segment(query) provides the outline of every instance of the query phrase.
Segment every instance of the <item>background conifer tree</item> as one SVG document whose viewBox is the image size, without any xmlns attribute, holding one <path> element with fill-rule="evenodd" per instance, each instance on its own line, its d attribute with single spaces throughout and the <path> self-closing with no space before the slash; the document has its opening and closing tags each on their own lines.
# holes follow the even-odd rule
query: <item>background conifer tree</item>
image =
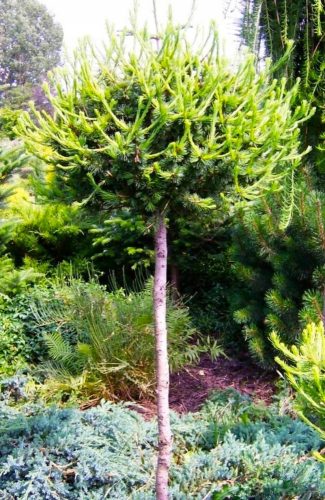
<svg viewBox="0 0 325 500">
<path fill-rule="evenodd" d="M 311 320 L 318 322 L 323 308 L 325 283 L 323 270 L 325 261 L 324 230 L 324 191 L 325 173 L 323 137 L 322 137 L 325 101 L 324 87 L 325 75 L 324 43 L 325 23 L 324 8 L 321 2 L 294 2 L 287 0 L 253 0 L 245 3 L 241 31 L 244 42 L 260 56 L 265 52 L 274 60 L 277 76 L 286 75 L 291 83 L 297 77 L 301 78 L 299 91 L 300 99 L 308 99 L 316 108 L 316 112 L 302 127 L 302 140 L 313 146 L 313 150 L 296 173 L 296 188 L 294 192 L 287 188 L 292 202 L 286 210 L 281 209 L 282 201 L 278 196 L 272 196 L 234 224 L 232 253 L 235 283 L 229 298 L 237 322 L 241 324 L 253 355 L 263 365 L 274 366 L 273 360 L 275 352 L 268 338 L 271 331 L 275 330 L 283 341 L 291 343 L 299 341 L 302 328 Z M 291 225 L 285 230 L 281 229 L 281 221 L 284 216 L 291 220 Z M 277 63 L 284 55 L 290 42 L 292 47 L 289 57 L 281 64 Z M 242 292 L 238 293 L 236 283 L 238 277 L 242 283 Z"/>
</svg>

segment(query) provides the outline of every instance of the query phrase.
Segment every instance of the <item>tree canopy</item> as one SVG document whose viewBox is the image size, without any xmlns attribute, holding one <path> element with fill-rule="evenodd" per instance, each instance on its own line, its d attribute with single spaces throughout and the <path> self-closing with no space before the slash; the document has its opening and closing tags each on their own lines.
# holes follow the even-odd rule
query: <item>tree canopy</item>
<svg viewBox="0 0 325 500">
<path fill-rule="evenodd" d="M 45 6 L 36 0 L 1 0 L 0 5 L 0 89 L 22 86 L 26 84 L 36 84 L 44 79 L 48 71 L 59 63 L 63 37 L 62 27 L 54 21 L 53 17 L 47 10 Z"/>
<path fill-rule="evenodd" d="M 79 50 L 71 70 L 65 69 L 56 71 L 51 82 L 53 86 L 48 92 L 55 114 L 54 118 L 45 112 L 34 111 L 34 116 L 26 115 L 20 128 L 29 148 L 49 164 L 55 165 L 64 185 L 77 184 L 80 198 L 93 190 L 104 198 L 110 208 L 126 206 L 142 214 L 179 211 L 181 206 L 212 206 L 228 197 L 235 201 L 242 197 L 251 199 L 262 194 L 265 189 L 281 187 L 281 179 L 294 169 L 300 158 L 299 122 L 304 121 L 308 112 L 307 101 L 293 109 L 298 87 L 298 83 L 290 90 L 285 91 L 285 80 L 279 82 L 270 78 L 268 68 L 257 74 L 253 57 L 249 57 L 234 71 L 218 54 L 217 33 L 212 29 L 207 57 L 202 58 L 199 46 L 196 51 L 190 47 L 181 29 L 169 26 L 163 36 L 161 48 L 158 54 L 148 31 L 133 32 L 138 52 L 125 51 L 128 32 L 118 36 L 111 33 L 105 56 L 101 59 L 92 55 L 92 48 L 85 46 Z"/>
</svg>

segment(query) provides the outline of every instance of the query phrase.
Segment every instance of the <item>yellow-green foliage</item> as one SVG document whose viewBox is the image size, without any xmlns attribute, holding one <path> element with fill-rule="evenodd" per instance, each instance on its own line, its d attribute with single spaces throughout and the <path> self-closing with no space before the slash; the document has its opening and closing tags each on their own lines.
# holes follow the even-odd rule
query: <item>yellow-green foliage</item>
<svg viewBox="0 0 325 500">
<path fill-rule="evenodd" d="M 16 196 L 14 201 L 11 206 L 11 214 L 17 217 L 16 235 L 15 239 L 17 243 L 28 244 L 28 238 L 32 240 L 30 243 L 32 247 L 39 245 L 38 241 L 40 237 L 48 242 L 48 244 L 57 244 L 57 240 L 61 237 L 66 237 L 69 235 L 75 235 L 80 233 L 81 229 L 76 222 L 79 218 L 79 208 L 75 206 L 70 206 L 59 203 L 55 203 L 44 205 L 36 204 L 30 199 L 22 199 L 18 200 Z M 28 237 L 26 234 L 26 228 L 28 231 Z"/>
<path fill-rule="evenodd" d="M 180 207 L 195 209 L 209 209 L 218 205 L 223 207 L 225 196 L 231 202 L 259 197 L 266 191 L 281 189 L 284 178 L 291 178 L 302 157 L 310 150 L 301 151 L 299 125 L 313 113 L 306 101 L 295 107 L 299 83 L 286 91 L 286 80 L 273 81 L 269 65 L 261 72 L 256 73 L 254 56 L 249 57 L 235 69 L 220 57 L 217 31 L 212 24 L 208 40 L 202 46 L 192 47 L 185 31 L 170 20 L 161 35 L 161 50 L 155 51 L 149 31 L 131 27 L 134 41 L 134 51 L 127 51 L 130 29 L 117 35 L 111 28 L 103 58 L 88 42 L 81 45 L 71 66 L 57 71 L 52 75 L 47 93 L 54 111 L 53 115 L 33 109 L 31 113 L 23 116 L 17 128 L 28 149 L 48 164 L 55 167 L 63 185 L 79 186 L 76 198 L 80 200 L 83 186 L 85 196 L 100 195 L 109 206 L 125 206 L 138 213 L 152 215 L 158 210 L 162 212 L 179 213 Z"/>
<path fill-rule="evenodd" d="M 85 240 L 85 233 L 89 222 L 81 207 L 74 204 L 70 205 L 64 203 L 59 200 L 43 202 L 35 197 L 27 182 L 20 178 L 13 184 L 14 190 L 8 198 L 7 208 L 4 213 L 5 217 L 12 222 L 12 238 L 11 252 L 19 262 L 27 256 L 32 258 L 59 261 L 65 258 L 71 258 L 78 252 L 82 253 L 84 248 L 81 243 Z"/>
<path fill-rule="evenodd" d="M 296 406 L 299 413 L 305 421 L 320 432 L 322 437 L 325 438 L 325 343 L 324 324 L 321 322 L 317 324 L 313 323 L 308 324 L 302 333 L 302 339 L 299 346 L 287 347 L 279 338 L 274 331 L 270 337 L 274 345 L 287 359 L 287 362 L 278 357 L 275 358 L 278 364 L 280 365 L 293 388 L 297 391 Z"/>
<path fill-rule="evenodd" d="M 16 125 L 19 117 L 21 113 L 20 111 L 9 109 L 11 108 L 8 108 L 4 107 L 0 108 L 0 137 L 7 137 L 11 139 L 13 139 L 15 136 L 13 129 Z"/>
</svg>

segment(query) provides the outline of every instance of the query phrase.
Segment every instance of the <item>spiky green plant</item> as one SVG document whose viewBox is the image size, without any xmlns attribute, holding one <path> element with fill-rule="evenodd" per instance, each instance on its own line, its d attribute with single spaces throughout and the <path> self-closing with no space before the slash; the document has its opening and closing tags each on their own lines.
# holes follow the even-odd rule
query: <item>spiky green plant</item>
<svg viewBox="0 0 325 500">
<path fill-rule="evenodd" d="M 285 75 L 293 82 L 297 76 L 301 77 L 301 96 L 317 106 L 317 111 L 314 117 L 304 128 L 305 136 L 309 144 L 315 145 L 312 155 L 318 168 L 318 174 L 322 179 L 322 184 L 324 188 L 324 154 L 318 152 L 323 150 L 324 144 L 320 139 L 320 134 L 323 130 L 325 85 L 325 10 L 323 2 L 319 0 L 246 0 L 243 4 L 243 13 L 241 21 L 241 37 L 250 49 L 261 56 L 265 53 L 272 58 L 275 63 L 278 75 Z M 282 64 L 277 63 L 282 59 Z"/>
<path fill-rule="evenodd" d="M 272 333 L 271 339 L 276 349 L 278 349 L 284 358 L 280 357 L 275 358 L 277 362 L 283 370 L 286 377 L 296 392 L 297 396 L 295 404 L 299 414 L 306 422 L 320 433 L 323 439 L 325 439 L 325 341 L 324 324 L 321 322 L 317 324 L 313 323 L 308 324 L 302 333 L 301 343 L 297 346 L 287 347 L 275 332 Z"/>
</svg>

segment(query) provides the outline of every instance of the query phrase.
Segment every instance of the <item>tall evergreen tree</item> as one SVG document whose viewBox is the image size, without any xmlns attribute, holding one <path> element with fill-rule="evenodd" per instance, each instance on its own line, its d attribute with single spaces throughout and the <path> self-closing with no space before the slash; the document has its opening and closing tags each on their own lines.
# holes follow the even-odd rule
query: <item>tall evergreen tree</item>
<svg viewBox="0 0 325 500">
<path fill-rule="evenodd" d="M 325 162 L 322 142 L 323 116 L 325 105 L 324 85 L 325 69 L 325 25 L 324 8 L 321 2 L 281 0 L 253 0 L 245 3 L 242 31 L 242 36 L 251 49 L 261 53 L 260 49 L 263 44 L 267 55 L 273 58 L 278 76 L 286 75 L 291 83 L 297 77 L 301 78 L 299 93 L 300 99 L 307 99 L 316 106 L 316 114 L 302 126 L 302 140 L 313 145 L 313 150 L 300 170 L 296 171 L 296 189 L 291 191 L 291 207 L 288 214 L 291 221 L 291 226 L 284 230 L 278 225 L 281 218 L 281 200 L 274 195 L 236 223 L 233 234 L 232 258 L 234 262 L 233 270 L 236 278 L 240 277 L 242 284 L 242 294 L 236 293 L 236 283 L 229 298 L 237 321 L 241 324 L 253 355 L 264 365 L 272 365 L 275 352 L 268 339 L 270 333 L 274 328 L 283 340 L 291 343 L 299 341 L 301 328 L 310 320 L 320 321 L 325 300 L 325 284 L 324 267 L 325 263 L 324 212 Z M 284 63 L 283 56 L 291 39 L 293 44 L 291 53 Z M 281 58 L 283 63 L 276 64 Z"/>
<path fill-rule="evenodd" d="M 300 93 L 302 98 L 308 99 L 316 108 L 316 113 L 309 122 L 305 124 L 304 133 L 306 142 L 315 147 L 312 154 L 319 169 L 319 173 L 324 183 L 325 169 L 325 161 L 323 152 L 323 147 L 320 143 L 320 135 L 323 129 L 325 106 L 325 11 L 323 1 L 305 0 L 247 0 L 243 5 L 243 13 L 240 30 L 242 39 L 251 50 L 261 56 L 265 52 L 275 63 L 282 59 L 287 50 L 289 42 L 293 42 L 291 53 L 284 64 L 277 65 L 277 75 L 285 75 L 292 84 L 297 77 L 301 78 Z"/>
</svg>

